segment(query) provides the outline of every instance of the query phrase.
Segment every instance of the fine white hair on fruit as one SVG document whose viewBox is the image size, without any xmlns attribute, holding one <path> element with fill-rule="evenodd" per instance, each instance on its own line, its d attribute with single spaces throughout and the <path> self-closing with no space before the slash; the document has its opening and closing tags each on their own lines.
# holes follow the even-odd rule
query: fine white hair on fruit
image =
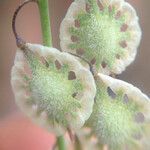
<svg viewBox="0 0 150 150">
<path fill-rule="evenodd" d="M 138 149 L 139 150 L 144 150 L 142 149 L 148 150 L 149 144 L 150 134 L 149 129 L 150 131 L 150 98 L 144 94 L 141 90 L 131 84 L 121 80 L 112 78 L 112 77 L 99 73 L 97 77 L 97 92 L 94 105 L 92 114 L 88 120 L 85 125 L 91 128 L 92 132 L 96 135 L 99 140 L 99 144 L 107 144 L 110 150 L 123 150 L 128 147 L 128 150 Z"/>
<path fill-rule="evenodd" d="M 112 78 L 112 77 L 99 73 L 100 74 L 98 74 L 100 78 L 104 84 L 111 88 L 114 92 L 117 92 L 121 90 L 122 91 L 131 99 L 136 103 L 142 107 L 144 107 L 143 112 L 146 119 L 150 124 L 150 100 L 148 96 L 141 92 L 142 91 L 131 84 L 121 80 Z"/>
<path fill-rule="evenodd" d="M 84 124 L 84 123 L 89 117 L 92 112 L 93 105 L 94 103 L 94 99 L 96 92 L 95 82 L 92 75 L 90 71 L 81 65 L 79 61 L 69 54 L 64 52 L 61 52 L 55 48 L 51 48 L 36 44 L 27 43 L 26 45 L 32 56 L 25 56 L 25 53 L 19 49 L 17 50 L 15 59 L 11 74 L 11 82 L 16 101 L 16 102 L 23 112 L 32 118 L 33 121 L 47 129 L 59 135 L 63 134 L 67 130 L 63 125 L 58 123 L 60 121 L 53 122 L 53 118 L 49 114 L 50 112 L 55 114 L 53 117 L 61 115 L 57 109 L 58 104 L 58 110 L 66 111 L 67 108 L 63 108 L 64 104 L 63 103 L 63 94 L 62 92 L 62 97 L 58 97 L 54 96 L 53 99 L 48 99 L 46 95 L 42 94 L 44 93 L 48 94 L 47 90 L 48 91 L 55 91 L 57 96 L 57 86 L 59 87 L 59 83 L 60 84 L 66 83 L 63 87 L 65 88 L 58 91 L 59 92 L 63 91 L 67 93 L 67 88 L 72 91 L 71 87 L 75 89 L 73 81 L 78 82 L 82 86 L 82 90 L 80 91 L 80 95 L 72 105 L 71 103 L 67 106 L 76 105 L 74 107 L 75 109 L 78 101 L 81 106 L 76 108 L 73 113 L 75 113 L 76 117 L 72 117 L 69 112 L 63 116 L 67 121 L 67 126 L 70 128 L 75 130 L 81 128 Z M 58 83 L 58 85 L 55 85 L 51 86 L 55 89 L 47 89 L 48 83 L 51 85 L 52 79 L 50 83 L 48 79 L 52 77 L 47 72 L 54 72 L 53 68 L 48 67 L 46 68 L 47 62 L 49 66 L 50 65 L 56 65 L 56 70 L 58 70 L 57 74 L 51 73 L 55 75 L 62 73 L 63 76 L 64 74 L 64 78 L 58 78 L 58 81 L 54 81 L 55 84 Z M 60 68 L 64 66 L 68 66 L 69 72 L 70 70 L 74 76 L 75 73 L 75 80 L 69 79 L 65 75 L 69 74 Z M 36 69 L 42 74 L 40 79 L 36 78 Z M 39 61 L 45 65 L 45 66 L 40 67 L 41 64 L 36 64 L 36 61 Z M 34 84 L 31 88 L 31 84 L 30 80 L 34 80 Z M 55 101 L 55 97 L 57 99 L 62 99 L 60 102 Z M 52 111 L 53 105 L 56 107 L 56 110 Z M 54 95 L 51 93 L 53 95 L 49 95 L 50 98 Z M 33 69 L 29 67 L 33 65 Z M 32 99 L 34 99 L 33 105 L 32 103 Z M 41 100 L 38 99 L 43 98 L 43 101 Z M 36 60 L 33 59 L 37 56 Z M 45 110 L 42 110 L 44 106 Z M 46 62 L 41 62 L 44 60 Z M 46 69 L 42 69 L 45 67 Z M 66 84 L 71 83 L 68 85 Z M 32 88 L 32 90 L 29 89 Z M 70 97 L 67 98 L 70 99 Z"/>
<path fill-rule="evenodd" d="M 92 57 L 96 59 L 97 70 L 101 73 L 107 74 L 108 75 L 112 73 L 119 74 L 129 65 L 133 62 L 136 56 L 138 47 L 140 42 L 142 33 L 139 24 L 139 20 L 135 10 L 131 5 L 123 0 L 97 0 L 97 1 L 97 5 L 101 4 L 104 10 L 98 10 L 94 4 L 93 4 L 96 0 L 91 1 L 89 0 L 75 0 L 71 5 L 68 10 L 66 15 L 61 24 L 60 29 L 60 44 L 63 51 L 65 51 L 77 54 L 79 50 L 84 50 L 84 53 L 82 53 L 82 57 L 86 58 L 87 60 L 91 61 Z M 92 12 L 88 12 L 92 6 L 97 13 Z M 89 10 L 87 10 L 87 4 L 90 5 L 88 8 Z M 121 46 L 122 50 L 118 50 Z M 106 64 L 103 67 L 103 62 Z M 73 41 L 72 37 L 75 39 Z M 120 47 L 118 46 L 120 43 Z"/>
</svg>

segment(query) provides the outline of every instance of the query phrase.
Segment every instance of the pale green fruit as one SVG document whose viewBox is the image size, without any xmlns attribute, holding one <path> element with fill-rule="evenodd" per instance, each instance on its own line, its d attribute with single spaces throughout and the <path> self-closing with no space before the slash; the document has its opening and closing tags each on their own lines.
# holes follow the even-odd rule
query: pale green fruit
<svg viewBox="0 0 150 150">
<path fill-rule="evenodd" d="M 134 9 L 132 6 L 123 0 L 75 0 L 71 5 L 68 10 L 67 14 L 61 24 L 60 31 L 60 38 L 61 42 L 60 43 L 62 50 L 80 55 L 87 60 L 96 67 L 98 71 L 105 74 L 109 74 L 113 73 L 118 74 L 125 70 L 125 69 L 135 58 L 137 52 L 137 48 L 140 42 L 141 36 L 141 32 L 138 21 L 138 18 Z"/>
<path fill-rule="evenodd" d="M 24 112 L 31 117 L 34 121 L 48 129 L 54 131 L 58 135 L 63 134 L 68 127 L 75 130 L 81 128 L 92 112 L 92 108 L 93 106 L 96 89 L 94 80 L 92 75 L 89 70 L 83 67 L 74 57 L 67 53 L 61 52 L 54 48 L 50 48 L 39 45 L 33 44 L 26 44 L 27 50 L 17 50 L 16 56 L 13 68 L 12 67 L 11 81 L 16 100 L 17 103 L 22 110 Z"/>
<path fill-rule="evenodd" d="M 150 99 L 137 88 L 130 84 L 120 80 L 112 78 L 106 75 L 100 74 L 97 78 L 97 92 L 95 102 L 93 109 L 93 113 L 87 122 L 86 125 L 91 128 L 93 132 L 98 138 L 101 144 L 107 144 L 110 150 L 149 150 L 148 146 L 146 145 L 150 139 Z"/>
</svg>

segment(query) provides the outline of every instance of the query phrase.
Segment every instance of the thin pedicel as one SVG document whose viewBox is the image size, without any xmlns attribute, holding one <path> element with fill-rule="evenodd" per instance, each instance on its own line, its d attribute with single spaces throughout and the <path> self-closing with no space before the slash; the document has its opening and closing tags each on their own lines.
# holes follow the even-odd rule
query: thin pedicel
<svg viewBox="0 0 150 150">
<path fill-rule="evenodd" d="M 26 0 L 26 2 L 25 0 L 22 4 L 21 3 L 15 11 L 12 19 L 12 28 L 16 41 L 17 46 L 22 49 L 24 47 L 26 42 L 18 35 L 16 28 L 16 19 L 19 12 L 24 6 L 25 5 L 31 2 L 36 2 L 36 3 L 39 1 L 35 0 Z"/>
</svg>

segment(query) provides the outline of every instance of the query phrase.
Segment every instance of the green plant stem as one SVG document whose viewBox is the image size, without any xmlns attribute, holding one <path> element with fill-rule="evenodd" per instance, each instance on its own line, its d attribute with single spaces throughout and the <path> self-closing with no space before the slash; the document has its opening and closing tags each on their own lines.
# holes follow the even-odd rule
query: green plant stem
<svg viewBox="0 0 150 150">
<path fill-rule="evenodd" d="M 43 43 L 45 46 L 52 47 L 52 38 L 51 31 L 49 12 L 48 0 L 38 0 L 38 4 L 40 15 L 41 23 L 42 33 Z"/>
<path fill-rule="evenodd" d="M 58 149 L 61 150 L 66 150 L 64 138 L 63 136 L 59 136 L 58 138 L 57 136 L 57 141 Z"/>
<path fill-rule="evenodd" d="M 38 0 L 38 4 L 40 15 L 41 25 L 42 31 L 43 43 L 45 46 L 52 47 L 52 38 L 51 29 L 50 22 L 49 11 L 48 0 Z M 59 150 L 66 150 L 65 145 L 65 141 L 63 136 L 59 136 L 58 138 L 57 136 L 57 143 Z"/>
</svg>

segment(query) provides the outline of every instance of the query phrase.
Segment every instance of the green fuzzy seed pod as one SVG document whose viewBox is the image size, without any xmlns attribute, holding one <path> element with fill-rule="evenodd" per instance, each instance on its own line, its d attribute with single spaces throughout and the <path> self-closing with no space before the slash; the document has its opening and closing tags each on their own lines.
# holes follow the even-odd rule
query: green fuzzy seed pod
<svg viewBox="0 0 150 150">
<path fill-rule="evenodd" d="M 133 7 L 131 7 L 128 3 L 121 0 L 75 0 L 70 6 L 66 15 L 64 19 L 61 24 L 60 30 L 60 34 L 61 46 L 62 50 L 80 55 L 86 59 L 93 64 L 98 71 L 105 74 L 109 74 L 114 73 L 118 74 L 122 72 L 135 58 L 137 52 L 137 48 L 139 44 L 141 36 L 141 31 L 138 22 L 138 18 L 135 11 Z"/>
<path fill-rule="evenodd" d="M 99 74 L 97 81 L 97 92 L 95 102 L 93 109 L 93 112 L 86 124 L 89 127 L 91 127 L 92 131 L 98 138 L 100 144 L 107 144 L 110 150 L 147 150 L 150 148 L 144 143 L 148 143 L 150 138 L 150 134 L 146 131 L 150 131 L 150 99 L 145 95 L 138 89 L 132 85 L 123 81 L 116 79 L 110 77 L 102 74 Z"/>
<path fill-rule="evenodd" d="M 68 128 L 75 129 L 79 129 L 89 117 L 92 112 L 93 103 L 96 90 L 94 80 L 91 73 L 86 69 L 72 56 L 66 53 L 61 52 L 56 49 L 34 44 L 26 44 L 27 50 L 24 51 L 18 50 L 16 56 L 12 72 L 11 82 L 17 103 L 22 110 L 36 122 L 49 130 L 51 130 L 58 135 L 62 134 Z"/>
</svg>

